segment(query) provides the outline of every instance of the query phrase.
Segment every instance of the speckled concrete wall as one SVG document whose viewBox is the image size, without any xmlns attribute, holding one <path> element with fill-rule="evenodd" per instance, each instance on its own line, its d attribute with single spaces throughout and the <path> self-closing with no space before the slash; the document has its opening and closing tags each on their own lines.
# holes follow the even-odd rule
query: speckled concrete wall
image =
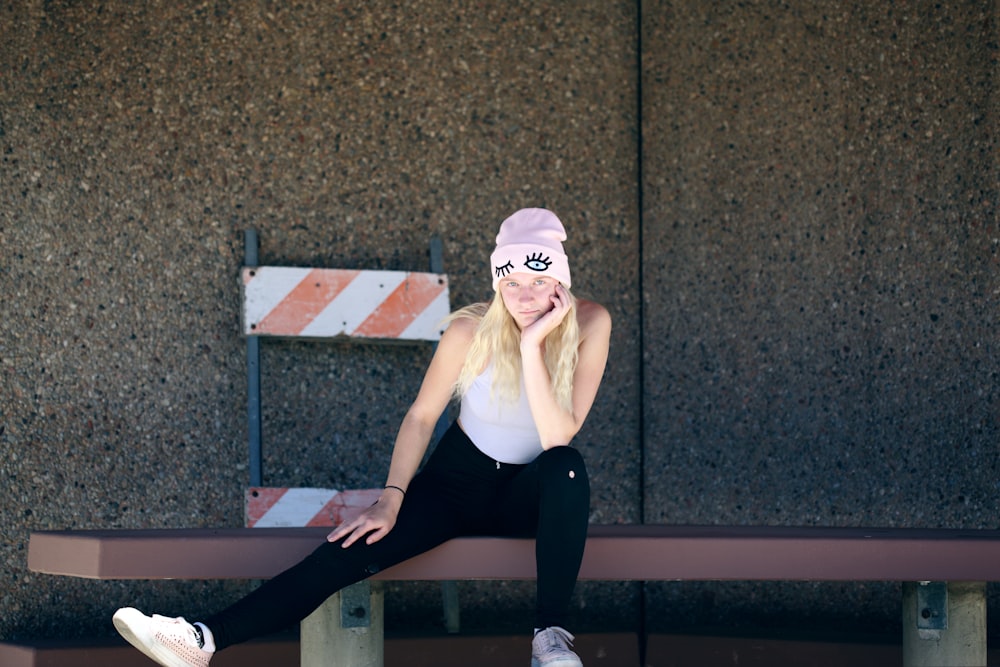
<svg viewBox="0 0 1000 667">
<path fill-rule="evenodd" d="M 445 3 L 129 3 L 13 2 L 0 7 L 0 202 L 0 475 L 6 491 L 0 504 L 0 639 L 108 633 L 107 611 L 125 602 L 194 616 L 242 593 L 244 583 L 81 582 L 34 575 L 24 569 L 28 533 L 43 528 L 239 525 L 246 479 L 244 364 L 237 287 L 244 228 L 259 229 L 263 263 L 423 269 L 429 235 L 442 236 L 455 305 L 483 298 L 488 290 L 484 261 L 500 218 L 521 205 L 548 205 L 567 221 L 576 291 L 607 303 L 615 320 L 611 367 L 580 443 L 591 463 L 595 522 L 780 523 L 989 526 L 996 512 L 998 239 L 996 113 L 997 3 L 809 3 L 641 3 L 627 2 L 509 2 L 471 8 Z M 427 361 L 427 350 L 268 343 L 263 356 L 268 483 L 358 486 L 380 483 L 394 430 Z M 885 628 L 896 610 L 892 587 L 771 586 L 676 584 L 647 587 L 648 628 L 783 622 L 813 627 Z M 639 598 L 635 585 L 586 584 L 577 595 L 579 629 L 635 627 Z M 522 585 L 483 584 L 463 587 L 463 612 L 470 628 L 514 623 L 531 601 Z M 434 589 L 413 585 L 390 590 L 389 625 L 410 628 L 434 617 Z"/>
<path fill-rule="evenodd" d="M 1000 241 L 998 222 L 997 2 L 891 3 L 868 2 L 748 3 L 663 2 L 642 3 L 644 395 L 644 520 L 651 522 L 738 524 L 996 527 L 1000 494 L 998 316 Z M 828 629 L 898 631 L 898 591 L 894 586 L 666 584 L 649 586 L 650 622 L 660 629 L 711 623 L 732 627 L 793 622 Z"/>
</svg>

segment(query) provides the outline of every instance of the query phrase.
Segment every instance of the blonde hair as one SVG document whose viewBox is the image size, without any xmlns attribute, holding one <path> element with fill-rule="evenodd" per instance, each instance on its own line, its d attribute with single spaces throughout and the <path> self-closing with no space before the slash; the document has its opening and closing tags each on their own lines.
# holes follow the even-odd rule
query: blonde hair
<svg viewBox="0 0 1000 667">
<path fill-rule="evenodd" d="M 520 330 L 504 304 L 501 292 L 497 290 L 491 303 L 477 303 L 455 311 L 446 319 L 447 323 L 464 317 L 477 323 L 472 343 L 455 386 L 455 396 L 461 398 L 492 360 L 493 366 L 493 384 L 491 388 L 491 398 L 513 403 L 519 398 L 521 382 Z M 570 294 L 570 308 L 560 325 L 545 338 L 544 358 L 557 403 L 564 409 L 571 412 L 573 383 L 578 358 L 579 330 L 575 297 Z"/>
</svg>

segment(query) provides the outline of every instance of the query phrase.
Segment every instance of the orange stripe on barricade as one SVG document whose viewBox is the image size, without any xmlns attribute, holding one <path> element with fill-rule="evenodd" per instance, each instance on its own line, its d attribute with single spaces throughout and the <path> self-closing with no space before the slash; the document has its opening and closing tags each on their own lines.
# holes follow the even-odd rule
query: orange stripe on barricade
<svg viewBox="0 0 1000 667">
<path fill-rule="evenodd" d="M 337 526 L 344 522 L 354 518 L 377 501 L 383 490 L 375 489 L 344 490 L 335 495 L 323 508 L 320 512 L 306 522 L 307 527 Z"/>
<path fill-rule="evenodd" d="M 246 523 L 247 527 L 253 527 L 267 512 L 272 507 L 279 502 L 281 498 L 287 492 L 287 488 L 263 487 L 254 487 L 248 491 L 246 501 Z"/>
<path fill-rule="evenodd" d="M 448 286 L 434 275 L 424 274 L 410 274 L 374 311 L 355 331 L 353 335 L 366 336 L 376 336 L 389 338 L 398 337 L 413 321 L 414 314 L 423 312 Z"/>
<path fill-rule="evenodd" d="M 333 271 L 314 268 L 283 300 L 256 324 L 254 333 L 263 334 L 296 335 L 307 326 L 348 286 L 360 272 L 356 270 L 341 270 Z"/>
</svg>

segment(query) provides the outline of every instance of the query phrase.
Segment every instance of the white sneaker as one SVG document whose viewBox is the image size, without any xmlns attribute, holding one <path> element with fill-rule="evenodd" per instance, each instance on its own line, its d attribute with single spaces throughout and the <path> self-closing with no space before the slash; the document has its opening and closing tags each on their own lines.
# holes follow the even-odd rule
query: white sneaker
<svg viewBox="0 0 1000 667">
<path fill-rule="evenodd" d="M 120 609 L 113 615 L 113 623 L 120 634 L 132 645 L 148 657 L 164 667 L 207 667 L 213 654 L 202 647 L 203 640 L 197 629 L 182 617 L 170 618 L 154 614 L 149 618 L 136 609 L 128 607 Z"/>
<path fill-rule="evenodd" d="M 574 636 L 561 627 L 553 626 L 540 631 L 535 636 L 532 642 L 532 667 L 583 667 L 579 657 L 570 649 Z"/>
</svg>

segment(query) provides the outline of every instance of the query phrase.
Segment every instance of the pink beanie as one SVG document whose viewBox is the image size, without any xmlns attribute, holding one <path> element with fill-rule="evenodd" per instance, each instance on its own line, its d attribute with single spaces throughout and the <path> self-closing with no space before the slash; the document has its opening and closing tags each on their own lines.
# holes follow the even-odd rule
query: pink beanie
<svg viewBox="0 0 1000 667">
<path fill-rule="evenodd" d="M 496 240 L 497 246 L 491 256 L 493 276 L 493 289 L 496 290 L 501 280 L 509 274 L 525 272 L 551 276 L 569 288 L 571 283 L 568 259 L 563 250 L 562 241 L 566 241 L 566 231 L 557 216 L 550 211 L 540 208 L 528 208 L 519 210 L 502 222 Z"/>
</svg>

